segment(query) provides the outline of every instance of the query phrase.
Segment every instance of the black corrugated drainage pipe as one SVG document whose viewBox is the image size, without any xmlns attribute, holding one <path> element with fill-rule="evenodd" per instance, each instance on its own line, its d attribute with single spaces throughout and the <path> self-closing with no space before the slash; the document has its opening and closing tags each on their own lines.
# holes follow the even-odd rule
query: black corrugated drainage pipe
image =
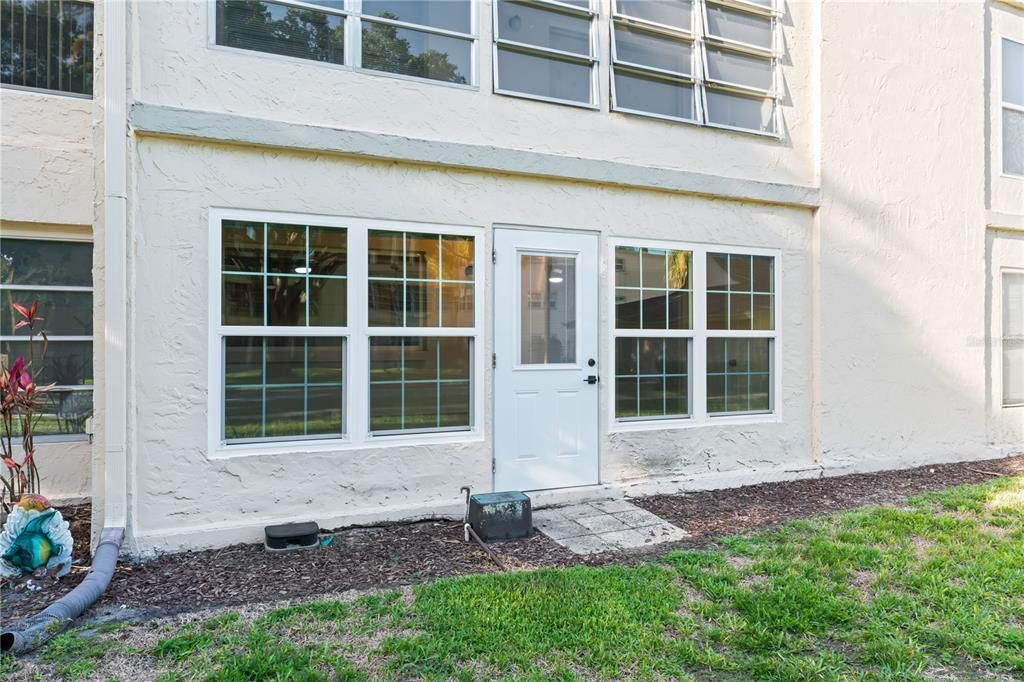
<svg viewBox="0 0 1024 682">
<path fill-rule="evenodd" d="M 82 582 L 71 591 L 48 606 L 36 615 L 3 627 L 0 631 L 0 652 L 18 655 L 35 649 L 63 630 L 95 602 L 107 588 L 111 580 L 124 536 L 124 528 L 105 528 L 101 531 L 99 543 L 94 553 L 90 570 Z"/>
</svg>

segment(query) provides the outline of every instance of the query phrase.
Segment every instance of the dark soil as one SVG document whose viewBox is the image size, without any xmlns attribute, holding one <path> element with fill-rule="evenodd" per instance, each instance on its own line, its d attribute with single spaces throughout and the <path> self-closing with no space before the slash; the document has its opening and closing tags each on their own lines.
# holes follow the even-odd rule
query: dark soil
<svg viewBox="0 0 1024 682">
<path fill-rule="evenodd" d="M 181 611 L 204 607 L 310 597 L 353 589 L 384 588 L 417 583 L 435 578 L 499 570 L 477 545 L 463 543 L 461 522 L 432 521 L 408 524 L 343 530 L 334 533 L 332 543 L 317 550 L 284 555 L 270 555 L 259 545 L 236 545 L 220 549 L 166 555 L 144 563 L 120 565 L 108 590 L 97 607 Z M 978 462 L 927 466 L 913 469 L 749 486 L 741 488 L 640 498 L 632 502 L 679 525 L 692 536 L 683 542 L 658 545 L 643 552 L 577 557 L 539 533 L 526 540 L 495 543 L 491 546 L 506 566 L 515 569 L 566 566 L 576 564 L 633 563 L 652 553 L 663 553 L 674 548 L 709 546 L 715 537 L 749 532 L 843 509 L 874 504 L 902 504 L 910 495 L 1024 472 L 1024 456 Z M 79 583 L 87 568 L 76 566 L 68 577 L 47 591 L 13 593 L 6 584 L 0 591 L 3 620 L 30 615 Z M 74 514 L 77 551 L 88 546 L 88 508 Z"/>
</svg>

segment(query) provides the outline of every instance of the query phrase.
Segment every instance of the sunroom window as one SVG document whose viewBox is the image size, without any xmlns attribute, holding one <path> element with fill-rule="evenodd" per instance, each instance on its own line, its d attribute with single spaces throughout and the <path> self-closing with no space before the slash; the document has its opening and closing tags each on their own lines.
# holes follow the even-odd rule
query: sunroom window
<svg viewBox="0 0 1024 682">
<path fill-rule="evenodd" d="M 84 434 L 93 410 L 93 312 L 92 243 L 83 242 L 4 238 L 0 240 L 0 354 L 6 356 L 6 364 L 21 356 L 33 360 L 36 367 L 43 369 L 37 380 L 43 385 L 54 384 L 54 388 L 44 394 L 44 405 L 34 431 L 36 436 L 59 438 Z M 11 308 L 14 301 L 27 306 L 38 301 L 42 329 L 47 335 L 45 360 L 39 357 L 42 347 L 38 337 L 33 348 L 28 342 L 28 330 L 15 328 L 21 317 Z"/>
<path fill-rule="evenodd" d="M 0 0 L 0 81 L 3 85 L 43 90 L 75 95 L 91 96 L 93 88 L 93 3 L 74 0 Z"/>
<path fill-rule="evenodd" d="M 475 84 L 473 52 L 476 44 L 471 0 L 285 0 L 284 0 L 217 0 L 216 44 L 233 47 L 411 77 L 457 84 Z"/>
<path fill-rule="evenodd" d="M 495 66 L 495 92 L 563 103 L 592 106 L 595 100 L 594 87 L 597 59 L 594 49 L 593 28 L 596 15 L 586 0 L 534 0 L 519 2 L 511 0 L 497 0 L 494 14 Z"/>
</svg>

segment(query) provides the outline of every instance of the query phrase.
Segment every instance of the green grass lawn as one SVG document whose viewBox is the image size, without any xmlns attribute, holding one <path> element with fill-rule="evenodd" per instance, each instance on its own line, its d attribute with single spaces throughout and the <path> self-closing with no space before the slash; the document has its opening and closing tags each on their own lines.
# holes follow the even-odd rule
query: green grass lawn
<svg viewBox="0 0 1024 682">
<path fill-rule="evenodd" d="M 409 593 L 391 592 L 366 595 L 353 601 L 326 601 L 249 614 L 229 612 L 185 625 L 163 625 L 144 648 L 132 643 L 131 628 L 117 633 L 117 641 L 83 646 L 81 634 L 64 634 L 39 655 L 38 667 L 71 677 L 104 679 L 128 656 L 165 680 L 552 679 L 841 680 L 1024 679 L 1024 476 L 918 496 L 904 508 L 864 508 L 747 537 L 722 538 L 720 551 L 674 552 L 640 566 L 580 567 L 447 579 L 417 587 Z M 61 657 L 61 652 L 76 651 L 75 667 Z"/>
</svg>

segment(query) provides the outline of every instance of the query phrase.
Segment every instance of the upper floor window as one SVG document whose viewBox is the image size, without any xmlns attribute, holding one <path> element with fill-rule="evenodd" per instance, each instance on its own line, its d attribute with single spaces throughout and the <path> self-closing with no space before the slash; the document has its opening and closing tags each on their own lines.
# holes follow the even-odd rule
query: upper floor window
<svg viewBox="0 0 1024 682">
<path fill-rule="evenodd" d="M 495 0 L 495 92 L 586 106 L 595 106 L 595 79 L 597 60 L 594 47 L 593 28 L 596 16 L 590 7 L 589 0 L 531 0 L 527 3 L 508 0 Z"/>
<path fill-rule="evenodd" d="M 475 83 L 474 60 L 475 35 L 471 0 L 448 0 L 441 2 L 425 0 L 349 0 L 217 0 L 215 40 L 218 45 L 258 51 L 405 76 L 465 85 Z"/>
<path fill-rule="evenodd" d="M 1024 176 L 1024 43 L 1002 38 L 1002 168 L 1004 173 Z"/>
<path fill-rule="evenodd" d="M 777 14 L 769 0 L 750 2 L 710 0 L 695 5 L 691 0 L 615 0 L 612 24 L 612 108 L 619 111 L 776 135 Z"/>
<path fill-rule="evenodd" d="M 93 80 L 93 3 L 74 0 L 0 0 L 0 83 L 6 86 L 13 86 L 88 96 L 92 96 Z"/>
</svg>

